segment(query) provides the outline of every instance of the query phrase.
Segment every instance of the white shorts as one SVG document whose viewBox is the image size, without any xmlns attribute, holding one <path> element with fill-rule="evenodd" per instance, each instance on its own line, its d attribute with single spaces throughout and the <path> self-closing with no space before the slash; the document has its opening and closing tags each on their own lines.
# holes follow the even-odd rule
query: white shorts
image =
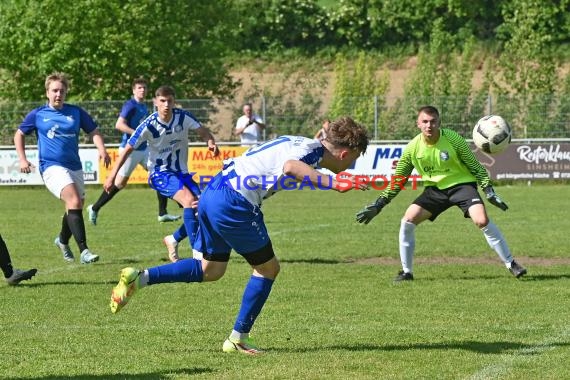
<svg viewBox="0 0 570 380">
<path fill-rule="evenodd" d="M 50 166 L 43 172 L 42 177 L 47 189 L 55 196 L 59 199 L 61 199 L 61 192 L 68 184 L 74 184 L 81 199 L 85 199 L 85 192 L 83 170 L 72 171 L 61 166 Z"/>
<path fill-rule="evenodd" d="M 126 177 L 130 177 L 130 176 L 139 163 L 146 171 L 147 169 L 148 149 L 143 150 L 135 150 L 131 153 L 127 159 L 121 167 L 118 173 L 119 176 Z M 119 155 L 125 149 L 123 148 L 119 148 Z"/>
</svg>

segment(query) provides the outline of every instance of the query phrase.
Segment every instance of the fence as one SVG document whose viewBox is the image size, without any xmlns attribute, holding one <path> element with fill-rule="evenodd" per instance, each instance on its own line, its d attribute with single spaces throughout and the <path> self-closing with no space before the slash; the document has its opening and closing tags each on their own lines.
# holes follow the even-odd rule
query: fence
<svg viewBox="0 0 570 380">
<path fill-rule="evenodd" d="M 555 95 L 521 97 L 513 96 L 491 96 L 487 94 L 473 97 L 461 97 L 457 96 L 412 98 L 362 97 L 348 97 L 334 100 L 334 109 L 324 111 L 322 102 L 314 99 L 302 100 L 293 100 L 282 97 L 262 97 L 253 101 L 255 110 L 263 117 L 268 127 L 265 132 L 267 138 L 285 134 L 295 134 L 311 136 L 316 132 L 324 118 L 332 118 L 337 115 L 349 115 L 368 126 L 372 140 L 407 140 L 418 133 L 415 123 L 418 106 L 429 104 L 436 106 L 440 110 L 443 125 L 457 131 L 465 137 L 470 137 L 472 128 L 481 116 L 492 113 L 502 115 L 513 127 L 515 139 L 557 138 L 570 138 L 570 96 Z M 194 113 L 197 118 L 225 140 L 230 141 L 235 140 L 231 134 L 235 121 L 241 114 L 241 104 L 233 103 L 220 104 L 211 99 L 177 100 L 178 105 Z M 114 126 L 123 101 L 86 101 L 73 103 L 83 107 L 96 119 L 108 143 L 118 143 L 120 135 Z M 0 145 L 12 145 L 14 131 L 29 111 L 42 103 L 39 102 L 14 102 L 10 104 L 0 103 Z M 32 138 L 27 140 L 27 144 L 34 144 Z"/>
</svg>

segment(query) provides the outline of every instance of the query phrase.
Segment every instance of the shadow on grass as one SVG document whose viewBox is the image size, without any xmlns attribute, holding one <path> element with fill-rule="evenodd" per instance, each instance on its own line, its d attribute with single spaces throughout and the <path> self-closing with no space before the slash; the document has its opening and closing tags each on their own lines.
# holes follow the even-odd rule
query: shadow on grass
<svg viewBox="0 0 570 380">
<path fill-rule="evenodd" d="M 467 341 L 465 342 L 435 343 L 418 343 L 395 345 L 376 345 L 372 344 L 352 345 L 338 345 L 330 346 L 331 349 L 354 351 L 396 351 L 419 350 L 463 350 L 486 354 L 502 354 L 517 351 L 519 352 L 523 350 L 530 355 L 539 353 L 538 350 L 543 345 L 531 344 L 526 344 L 515 342 L 487 342 Z M 547 345 L 550 347 L 561 347 L 570 346 L 570 342 L 558 342 Z"/>
<path fill-rule="evenodd" d="M 59 281 L 28 283 L 21 283 L 17 285 L 17 287 L 26 288 L 36 288 L 36 287 L 40 288 L 46 286 L 50 286 L 73 285 L 84 285 L 88 286 L 99 285 L 106 285 L 115 284 L 118 282 L 118 278 L 112 280 L 106 281 Z"/>
<path fill-rule="evenodd" d="M 9 377 L 3 379 L 10 380 L 59 380 L 63 379 L 76 380 L 137 380 L 141 379 L 144 380 L 154 380 L 171 379 L 173 375 L 196 375 L 214 372 L 208 368 L 185 368 L 170 371 L 168 370 L 161 372 L 130 374 L 121 374 L 89 375 L 77 375 L 73 376 L 65 375 L 54 375 L 34 377 Z"/>
<path fill-rule="evenodd" d="M 280 263 L 290 263 L 294 264 L 298 263 L 305 264 L 348 264 L 352 262 L 348 261 L 338 260 L 326 259 L 315 258 L 311 259 L 279 259 Z"/>
<path fill-rule="evenodd" d="M 521 280 L 526 281 L 552 281 L 564 279 L 570 279 L 570 274 L 541 274 L 539 275 L 527 275 L 521 278 Z"/>
</svg>

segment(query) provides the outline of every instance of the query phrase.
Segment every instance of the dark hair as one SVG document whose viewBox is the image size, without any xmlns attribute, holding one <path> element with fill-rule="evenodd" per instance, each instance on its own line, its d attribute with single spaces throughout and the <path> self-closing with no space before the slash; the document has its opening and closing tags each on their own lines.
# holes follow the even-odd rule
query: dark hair
<svg viewBox="0 0 570 380">
<path fill-rule="evenodd" d="M 345 116 L 330 122 L 327 131 L 326 139 L 325 140 L 336 146 L 350 148 L 348 149 L 356 150 L 361 154 L 365 152 L 369 142 L 366 129 L 363 125 L 356 122 L 351 118 L 347 116 Z"/>
<path fill-rule="evenodd" d="M 166 97 L 170 96 L 175 97 L 175 91 L 173 87 L 166 85 L 162 85 L 164 86 L 161 86 L 156 90 L 155 95 L 156 97 L 160 96 L 164 96 Z"/>
<path fill-rule="evenodd" d="M 420 113 L 424 113 L 437 118 L 438 120 L 440 117 L 440 115 L 438 110 L 436 107 L 429 105 L 427 106 L 422 106 L 418 111 L 418 116 Z"/>
<path fill-rule="evenodd" d="M 147 86 L 147 82 L 145 78 L 140 77 L 138 78 L 137 78 L 133 81 L 132 86 L 133 90 L 137 85 L 144 85 L 145 87 Z"/>
</svg>

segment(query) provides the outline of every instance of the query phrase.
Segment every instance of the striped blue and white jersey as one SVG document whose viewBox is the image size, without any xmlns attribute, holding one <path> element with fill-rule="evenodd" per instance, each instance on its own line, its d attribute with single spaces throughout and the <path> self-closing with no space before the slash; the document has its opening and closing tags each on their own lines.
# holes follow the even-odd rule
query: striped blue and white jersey
<svg viewBox="0 0 570 380">
<path fill-rule="evenodd" d="M 290 188 L 292 178 L 285 178 L 283 168 L 286 162 L 290 160 L 300 161 L 312 167 L 316 168 L 322 159 L 324 152 L 324 148 L 320 141 L 300 136 L 282 136 L 250 148 L 240 156 L 224 161 L 223 175 L 232 188 L 240 193 L 254 205 L 262 205 L 262 200 L 285 188 Z"/>
<path fill-rule="evenodd" d="M 119 116 L 125 119 L 129 127 L 135 130 L 138 126 L 145 118 L 148 114 L 148 109 L 145 103 L 136 101 L 133 97 L 124 103 Z M 129 139 L 131 134 L 123 133 L 120 145 L 123 149 L 127 143 L 128 139 Z M 141 144 L 137 150 L 145 150 L 147 146 L 146 144 Z"/>
<path fill-rule="evenodd" d="M 19 130 L 26 135 L 35 132 L 37 138 L 39 155 L 38 154 L 40 174 L 42 173 L 49 167 L 54 165 L 61 166 L 74 171 L 82 169 L 82 164 L 79 155 L 79 134 L 81 129 L 88 134 L 95 130 L 97 126 L 95 122 L 87 112 L 78 106 L 68 104 L 64 104 L 61 109 L 55 109 L 46 104 L 35 109 L 28 113 L 19 127 Z"/>
<path fill-rule="evenodd" d="M 172 117 L 170 121 L 166 122 L 160 119 L 157 111 L 146 118 L 137 128 L 128 141 L 128 144 L 132 146 L 136 149 L 145 142 L 147 142 L 149 151 L 147 164 L 149 172 L 158 171 L 170 171 L 180 173 L 188 173 L 188 135 L 190 130 L 194 130 L 200 128 L 201 124 L 190 112 L 175 107 L 172 112 Z"/>
</svg>

